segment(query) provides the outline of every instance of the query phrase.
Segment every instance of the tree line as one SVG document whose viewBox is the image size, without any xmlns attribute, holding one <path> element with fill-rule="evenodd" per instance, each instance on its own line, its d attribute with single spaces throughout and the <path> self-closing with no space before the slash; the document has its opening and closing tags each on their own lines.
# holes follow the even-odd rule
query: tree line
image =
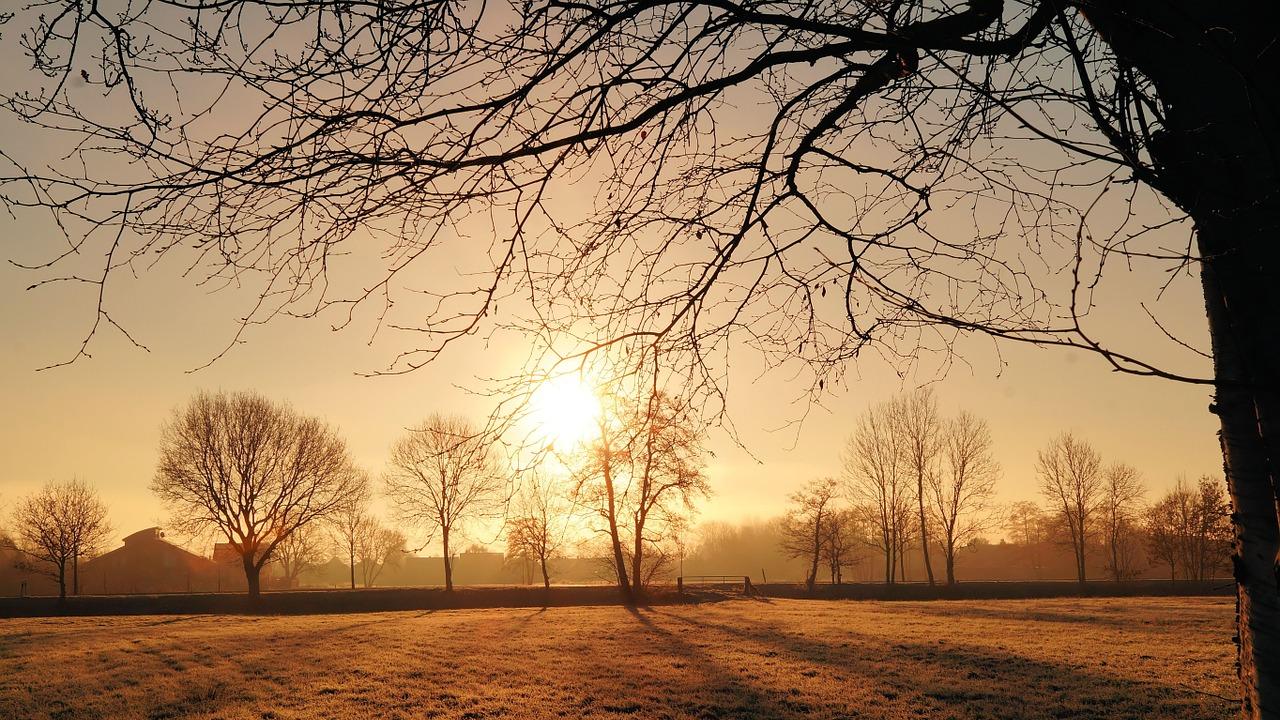
<svg viewBox="0 0 1280 720">
<path fill-rule="evenodd" d="M 508 558 L 550 587 L 553 561 L 571 552 L 601 558 L 601 575 L 633 599 L 699 545 L 690 527 L 695 501 L 709 494 L 702 437 L 691 409 L 670 395 L 656 391 L 636 402 L 615 398 L 602 408 L 589 437 L 568 447 L 550 446 L 523 466 L 504 454 L 500 442 L 461 418 L 432 414 L 393 443 L 379 482 L 356 465 L 335 428 L 254 393 L 201 393 L 173 413 L 163 428 L 152 490 L 172 512 L 171 528 L 188 537 L 219 537 L 237 554 L 251 595 L 260 593 L 263 566 L 274 562 L 290 585 L 335 554 L 347 561 L 350 587 L 368 586 L 409 552 L 407 536 L 372 512 L 373 496 L 380 490 L 397 521 L 442 546 L 445 590 L 451 590 L 458 533 L 472 523 L 499 522 Z M 1229 510 L 1221 482 L 1205 476 L 1194 485 L 1184 480 L 1150 504 L 1140 471 L 1123 462 L 1106 463 L 1088 443 L 1068 433 L 1054 438 L 1038 453 L 1035 469 L 1043 502 L 996 503 L 996 484 L 1001 475 L 988 422 L 966 410 L 945 418 L 928 387 L 871 406 L 859 417 L 842 450 L 840 476 L 813 480 L 790 496 L 791 504 L 771 537 L 785 555 L 805 562 L 804 582 L 812 588 L 823 572 L 836 584 L 872 550 L 881 558 L 884 583 L 906 581 L 908 556 L 919 557 L 927 582 L 953 584 L 962 552 L 998 530 L 1022 545 L 1057 542 L 1071 549 L 1078 581 L 1086 581 L 1085 555 L 1101 554 L 1111 580 L 1132 578 L 1142 571 L 1139 555 L 1168 568 L 1171 579 L 1205 579 L 1223 570 L 1231 541 Z M 106 505 L 87 482 L 53 482 L 17 503 L 12 521 L 20 565 L 57 578 L 61 595 L 79 592 L 78 563 L 103 551 L 110 533 Z"/>
<path fill-rule="evenodd" d="M 1001 474 L 988 422 L 966 411 L 943 418 L 932 390 L 925 388 L 873 405 L 859 418 L 842 451 L 840 476 L 815 479 L 790 496 L 791 506 L 781 521 L 780 546 L 789 557 L 805 559 L 807 586 L 813 587 L 822 568 L 838 583 L 843 570 L 866 559 L 859 548 L 874 547 L 883 559 L 883 581 L 890 584 L 906 579 L 907 552 L 919 552 L 928 584 L 936 584 L 933 551 L 941 554 L 945 584 L 955 584 L 959 551 L 1001 528 L 1014 539 L 1030 546 L 1050 539 L 1071 547 L 1078 582 L 1086 582 L 1086 555 L 1103 552 L 1109 577 L 1116 581 L 1137 576 L 1137 547 L 1145 546 L 1147 556 L 1167 565 L 1171 578 L 1205 579 L 1224 569 L 1233 539 L 1224 482 L 1206 476 L 1193 486 L 1183 479 L 1151 505 L 1144 502 L 1147 490 L 1140 471 L 1123 461 L 1106 464 L 1091 445 L 1068 432 L 1052 439 L 1037 455 L 1035 471 L 1044 505 L 1023 501 L 1004 508 L 996 503 L 996 484 Z"/>
<path fill-rule="evenodd" d="M 459 532 L 471 524 L 500 523 L 511 560 L 537 567 L 547 588 L 551 583 L 550 564 L 574 543 L 609 560 L 601 567 L 627 598 L 635 598 L 678 555 L 676 535 L 687 527 L 694 500 L 709 493 L 701 435 L 688 406 L 657 390 L 635 402 L 615 398 L 596 418 L 597 434 L 567 448 L 545 448 L 524 465 L 504 451 L 501 439 L 456 416 L 432 414 L 394 442 L 379 480 L 356 464 L 336 428 L 255 393 L 199 393 L 163 424 L 158 463 L 149 487 L 170 512 L 170 527 L 182 536 L 223 540 L 239 559 L 250 595 L 260 595 L 262 568 L 274 562 L 290 583 L 337 552 L 348 562 L 351 587 L 371 586 L 381 572 L 409 552 L 407 536 L 372 512 L 373 494 L 381 491 L 396 520 L 415 531 L 424 545 L 437 540 L 442 548 L 445 590 L 453 591 L 453 557 Z M 77 480 L 51 483 L 18 501 L 12 516 L 15 537 L 5 539 L 23 568 L 57 578 L 60 598 L 78 591 L 78 562 L 104 552 L 110 533 L 106 505 L 90 484 Z"/>
</svg>

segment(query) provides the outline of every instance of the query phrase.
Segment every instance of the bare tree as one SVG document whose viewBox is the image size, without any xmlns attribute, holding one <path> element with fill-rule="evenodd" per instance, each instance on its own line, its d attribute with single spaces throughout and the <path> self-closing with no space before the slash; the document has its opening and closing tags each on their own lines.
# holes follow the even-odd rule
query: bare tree
<svg viewBox="0 0 1280 720">
<path fill-rule="evenodd" d="M 782 527 L 782 548 L 789 557 L 805 559 L 807 567 L 805 582 L 807 588 L 813 591 L 822 557 L 825 528 L 835 508 L 839 487 L 833 478 L 822 478 L 810 481 L 800 490 L 789 496 L 793 505 L 785 515 Z"/>
<path fill-rule="evenodd" d="M 987 421 L 963 411 L 942 425 L 939 440 L 941 460 L 938 468 L 926 476 L 929 510 L 941 533 L 941 541 L 946 564 L 946 584 L 955 584 L 955 563 L 958 550 L 976 539 L 994 523 L 992 503 L 999 467 L 993 456 L 993 444 Z"/>
<path fill-rule="evenodd" d="M 1173 488 L 1166 493 L 1146 512 L 1145 519 L 1149 553 L 1169 567 L 1170 579 L 1205 580 L 1223 565 L 1229 552 L 1230 540 L 1229 521 L 1226 516 L 1226 503 L 1219 483 L 1212 478 L 1204 477 L 1194 486 L 1181 476 Z"/>
<path fill-rule="evenodd" d="M 575 500 L 592 509 L 604 524 L 603 533 L 608 537 L 610 566 L 617 585 L 625 600 L 634 601 L 633 580 L 628 565 L 622 526 L 625 473 L 631 462 L 635 434 L 624 424 L 617 421 L 619 413 L 614 408 L 606 408 L 597 419 L 598 434 L 571 458 L 567 458 L 573 473 L 573 493 Z M 610 396 L 611 405 L 615 405 L 619 399 Z"/>
<path fill-rule="evenodd" d="M 705 460 L 702 431 L 696 411 L 684 401 L 660 389 L 657 364 L 625 382 L 614 383 L 602 399 L 603 406 L 597 418 L 598 433 L 575 452 L 560 458 L 572 467 L 574 500 L 591 509 L 603 524 L 594 529 L 608 538 L 614 576 L 625 599 L 633 599 L 644 590 L 645 578 L 654 576 L 657 568 L 646 569 L 645 555 L 661 546 L 667 556 L 671 525 L 682 525 L 697 498 L 706 496 L 710 490 L 703 471 Z"/>
<path fill-rule="evenodd" d="M 401 532 L 384 526 L 371 516 L 365 516 L 356 536 L 356 561 L 359 567 L 361 580 L 365 588 L 372 587 L 385 568 L 397 566 L 406 553 L 406 538 Z"/>
<path fill-rule="evenodd" d="M 1009 535 L 1012 542 L 1024 545 L 1034 545 L 1044 541 L 1045 512 L 1033 502 L 1027 501 L 1020 501 L 1012 504 L 1008 509 L 1005 515 L 1004 526 Z"/>
<path fill-rule="evenodd" d="M 335 509 L 328 518 L 327 523 L 334 546 L 345 554 L 348 564 L 350 589 L 356 589 L 356 555 L 360 537 L 366 526 L 371 522 L 370 505 L 371 484 L 368 475 L 363 472 L 358 472 L 353 490 Z"/>
<path fill-rule="evenodd" d="M 291 533 L 278 544 L 273 552 L 272 559 L 278 563 L 288 587 L 296 587 L 303 572 L 321 565 L 328 559 L 331 546 L 328 538 L 318 524 L 310 524 L 301 527 Z"/>
<path fill-rule="evenodd" d="M 855 510 L 846 508 L 828 511 L 821 535 L 821 547 L 820 556 L 829 573 L 831 584 L 841 584 L 843 580 L 843 570 L 856 565 L 862 560 L 858 553 L 859 548 L 865 545 L 866 540 L 863 536 L 860 516 Z"/>
<path fill-rule="evenodd" d="M 927 580 L 930 585 L 936 584 L 929 551 L 930 541 L 927 482 L 937 474 L 937 464 L 942 446 L 942 422 L 938 413 L 936 399 L 931 388 L 921 388 L 911 393 L 900 396 L 890 402 L 893 420 L 901 437 L 907 467 L 913 478 L 915 487 L 914 496 L 917 507 L 918 532 Z"/>
<path fill-rule="evenodd" d="M 57 578 L 60 599 L 65 599 L 67 592 L 67 572 L 71 569 L 73 593 L 79 594 L 78 565 L 81 558 L 90 557 L 103 549 L 110 531 L 106 506 L 95 491 L 84 481 L 75 479 L 65 482 L 49 482 L 40 490 L 18 501 L 14 511 L 16 546 L 23 556 L 23 567 Z"/>
<path fill-rule="evenodd" d="M 501 470 L 488 438 L 464 418 L 437 415 L 430 417 L 394 444 L 384 480 L 386 495 L 395 507 L 400 519 L 426 531 L 429 538 L 439 534 L 442 545 L 446 592 L 453 589 L 451 542 L 454 532 L 466 523 L 491 516 L 506 498 L 507 478 Z"/>
<path fill-rule="evenodd" d="M 518 495 L 513 517 L 508 520 L 507 535 L 508 556 L 521 559 L 539 568 L 545 588 L 549 588 L 551 583 L 549 563 L 560 554 L 564 544 L 569 510 L 558 488 L 546 477 L 535 472 L 529 474 L 528 481 Z"/>
<path fill-rule="evenodd" d="M 302 416 L 286 404 L 276 403 L 254 393 L 199 393 L 184 407 L 177 409 L 162 429 L 158 468 L 150 488 L 171 509 L 174 528 L 192 535 L 211 533 L 224 537 L 241 559 L 251 597 L 260 595 L 260 572 L 280 544 L 301 528 L 330 519 L 360 488 L 360 473 L 351 462 L 345 443 L 334 430 L 316 418 Z"/>
<path fill-rule="evenodd" d="M 673 521 L 693 511 L 693 501 L 709 494 L 710 490 L 704 471 L 706 452 L 702 445 L 701 425 L 689 406 L 654 388 L 643 403 L 638 403 L 628 418 L 636 446 L 629 455 L 632 459 L 631 482 L 625 497 L 631 516 L 632 547 L 630 555 L 634 592 L 642 592 L 645 579 L 657 572 L 644 573 L 644 558 L 648 549 L 662 545 L 658 540 L 664 533 L 653 531 L 654 519 L 664 526 L 682 524 Z"/>
<path fill-rule="evenodd" d="M 1180 480 L 1178 486 L 1160 498 L 1144 512 L 1144 520 L 1149 556 L 1168 566 L 1170 580 L 1178 580 L 1178 568 L 1184 564 L 1186 544 L 1185 530 L 1191 523 L 1192 514 L 1190 493 L 1183 488 Z"/>
<path fill-rule="evenodd" d="M 1101 496 L 1098 508 L 1099 521 L 1103 538 L 1108 550 L 1108 569 L 1114 582 L 1131 577 L 1137 573 L 1133 554 L 1136 526 L 1141 510 L 1142 499 L 1145 493 L 1145 487 L 1136 468 L 1123 463 L 1114 463 L 1103 470 Z"/>
<path fill-rule="evenodd" d="M 1090 445 L 1068 433 L 1053 439 L 1046 448 L 1037 454 L 1036 469 L 1041 481 L 1041 492 L 1067 530 L 1075 557 L 1078 582 L 1083 584 L 1086 579 L 1085 559 L 1090 536 L 1094 529 L 1095 516 L 1102 500 L 1103 484 L 1100 456 Z"/>
<path fill-rule="evenodd" d="M 1194 556 L 1195 577 L 1202 580 L 1215 577 L 1216 573 L 1229 565 L 1233 537 L 1229 503 L 1224 494 L 1224 484 L 1221 479 L 1203 475 L 1197 483 L 1196 525 L 1195 529 Z"/>
<path fill-rule="evenodd" d="M 62 163 L 4 156 L 16 169 L 1 181 L 9 208 L 52 211 L 71 248 L 30 264 L 57 279 L 96 286 L 93 323 L 75 357 L 83 357 L 98 328 L 117 328 L 109 280 L 156 254 L 178 255 L 205 280 L 259 281 L 260 299 L 242 328 L 282 315 L 333 312 L 349 322 L 362 303 L 392 314 L 414 271 L 453 249 L 470 253 L 486 271 L 428 288 L 434 311 L 413 316 L 423 342 L 394 360 L 392 370 L 411 370 L 497 318 L 498 300 L 528 296 L 538 309 L 506 321 L 576 345 L 559 356 L 607 347 L 680 351 L 710 399 L 724 396 L 717 351 L 742 338 L 772 360 L 808 363 L 815 391 L 868 348 L 907 365 L 937 349 L 947 356 L 958 331 L 982 332 L 1001 340 L 1087 348 L 1121 371 L 1214 385 L 1235 519 L 1244 713 L 1258 718 L 1280 706 L 1280 512 L 1276 509 L 1280 343 L 1274 330 L 1280 257 L 1270 242 L 1280 210 L 1280 178 L 1271 148 L 1279 134 L 1273 3 L 1137 2 L 787 2 L 399 4 L 308 0 L 282 14 L 273 0 L 200 3 L 160 0 L 122 14 L 63 0 L 14 11 L 24 30 L 4 35 L 29 57 L 34 71 L 5 96 L 5 106 L 23 120 L 74 138 Z M 1212 347 L 1212 379 L 1135 356 L 1126 339 L 1100 340 L 1089 320 L 1093 288 L 1117 255 L 1202 285 Z M 366 282 L 329 282 L 333 256 L 385 236 L 387 265 Z M 557 189 L 605 178 L 582 218 L 549 202 Z M 451 228 L 502 211 L 490 245 Z M 1038 275 L 1020 252 L 1065 257 L 1071 280 L 1059 286 L 1052 259 Z M 179 102 L 224 81 L 233 90 L 210 105 Z M 61 272 L 86 257 L 102 257 L 101 273 Z M 1092 232 L 1100 214 L 1120 221 L 1105 237 Z M 758 100 L 759 113 L 736 113 L 743 95 Z M 79 81 L 100 92 L 68 92 Z M 727 119 L 743 127 L 716 133 Z"/>
<path fill-rule="evenodd" d="M 843 478 L 848 493 L 868 517 L 871 526 L 875 529 L 878 546 L 884 553 L 885 583 L 894 583 L 897 564 L 901 559 L 901 552 L 912 536 L 907 522 L 911 516 L 910 467 L 903 445 L 903 437 L 898 431 L 892 406 L 886 402 L 865 410 L 847 443 L 842 456 Z"/>
</svg>

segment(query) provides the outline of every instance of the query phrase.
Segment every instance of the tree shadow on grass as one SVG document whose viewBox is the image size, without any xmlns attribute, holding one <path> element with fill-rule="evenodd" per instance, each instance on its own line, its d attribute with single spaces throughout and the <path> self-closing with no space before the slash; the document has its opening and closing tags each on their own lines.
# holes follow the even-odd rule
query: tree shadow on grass
<svg viewBox="0 0 1280 720">
<path fill-rule="evenodd" d="M 655 623 L 647 616 L 652 611 L 645 608 L 628 607 L 628 612 L 648 631 L 659 637 L 671 655 L 682 659 L 680 683 L 671 683 L 665 696 L 661 714 L 650 708 L 642 717 L 670 717 L 673 712 L 678 716 L 710 720 L 724 719 L 745 720 L 784 718 L 808 718 L 825 716 L 817 708 L 789 693 L 775 693 L 758 687 L 740 673 L 731 670 L 704 649 L 684 636 Z M 642 707 L 634 703 L 628 712 L 640 713 Z M 697 678 L 689 678 L 690 673 L 697 673 Z"/>
<path fill-rule="evenodd" d="M 952 619 L 977 618 L 996 620 L 1020 621 L 1033 623 L 1044 622 L 1075 624 L 1130 630 L 1140 627 L 1144 632 L 1175 631 L 1185 629 L 1174 623 L 1161 621 L 1158 617 L 1135 624 L 1133 614 L 1126 612 L 1108 612 L 1096 606 L 1091 606 L 1088 610 L 1074 613 L 1060 609 L 1023 605 L 1008 607 L 977 606 L 957 603 L 935 603 L 911 604 L 912 611 L 920 614 Z"/>
<path fill-rule="evenodd" d="M 1063 663 L 1030 658 L 1000 649 L 950 643 L 895 642 L 887 638 L 846 631 L 827 641 L 799 635 L 764 624 L 735 625 L 690 618 L 663 611 L 650 611 L 656 616 L 689 626 L 694 632 L 729 636 L 737 651 L 754 654 L 773 671 L 791 664 L 800 676 L 825 675 L 849 690 L 846 701 L 862 694 L 862 712 L 877 716 L 929 717 L 982 720 L 990 718 L 1171 718 L 1191 720 L 1235 717 L 1238 703 L 1181 685 L 1173 677 L 1163 681 L 1142 680 L 1101 673 Z M 804 713 L 788 712 L 786 707 L 774 717 L 807 717 Z"/>
</svg>

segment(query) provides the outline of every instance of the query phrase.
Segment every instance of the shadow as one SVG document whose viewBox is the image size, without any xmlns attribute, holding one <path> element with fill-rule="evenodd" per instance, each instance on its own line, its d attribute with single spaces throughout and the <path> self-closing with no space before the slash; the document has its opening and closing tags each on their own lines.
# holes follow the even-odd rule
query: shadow
<svg viewBox="0 0 1280 720">
<path fill-rule="evenodd" d="M 546 614 L 548 610 L 547 606 L 532 611 L 519 617 L 519 623 L 522 625 L 526 624 L 535 619 Z"/>
<path fill-rule="evenodd" d="M 196 616 L 187 616 L 183 617 L 178 617 L 146 623 L 146 626 L 153 627 L 188 622 L 196 619 Z"/>
<path fill-rule="evenodd" d="M 1141 627 L 1146 631 L 1172 631 L 1181 629 L 1172 623 L 1162 622 L 1158 616 L 1136 623 L 1131 613 L 1118 609 L 1111 613 L 1105 606 L 1090 605 L 1087 610 L 1072 612 L 1057 609 L 1025 605 L 1010 607 L 1000 607 L 988 605 L 979 606 L 950 603 L 943 604 L 922 602 L 911 606 L 913 611 L 920 614 L 943 618 L 962 620 L 968 618 L 978 618 L 1029 622 L 1036 623 L 1042 622 L 1076 624 L 1092 626 L 1102 626 L 1119 629 L 1131 629 Z M 1183 603 L 1178 610 L 1185 611 L 1187 607 Z"/>
<path fill-rule="evenodd" d="M 1239 703 L 1168 679 L 1146 680 L 1103 673 L 1069 663 L 1032 658 L 1001 649 L 945 642 L 910 642 L 848 630 L 827 641 L 762 623 L 741 626 L 687 617 L 665 610 L 653 610 L 652 615 L 690 627 L 694 636 L 721 633 L 734 639 L 741 652 L 754 654 L 766 663 L 789 662 L 812 666 L 799 674 L 807 677 L 824 676 L 844 687 L 864 689 L 861 712 L 896 716 L 890 707 L 906 708 L 894 711 L 922 717 L 957 718 L 1033 718 L 1150 717 L 1195 719 L 1236 717 Z M 783 706 L 775 717 L 804 717 Z"/>
<path fill-rule="evenodd" d="M 673 683 L 664 697 L 664 713 L 655 708 L 641 717 L 668 717 L 672 716 L 715 719 L 722 718 L 771 720 L 777 718 L 807 718 L 815 715 L 816 706 L 801 699 L 794 693 L 780 693 L 761 687 L 743 674 L 727 667 L 699 644 L 652 621 L 648 614 L 659 615 L 652 608 L 628 607 L 628 613 L 648 632 L 661 641 L 670 656 L 682 658 L 679 668 L 682 684 L 694 691 L 682 693 Z M 628 714 L 640 712 L 643 708 L 632 704 L 624 711 Z"/>
</svg>

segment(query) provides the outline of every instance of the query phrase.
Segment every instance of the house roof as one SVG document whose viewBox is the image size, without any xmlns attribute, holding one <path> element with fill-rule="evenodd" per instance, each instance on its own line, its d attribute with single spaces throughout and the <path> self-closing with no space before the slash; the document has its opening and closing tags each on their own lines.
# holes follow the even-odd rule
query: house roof
<svg viewBox="0 0 1280 720">
<path fill-rule="evenodd" d="M 134 548 L 138 548 L 149 543 L 159 543 L 171 551 L 187 557 L 191 560 L 208 563 L 209 559 L 191 552 L 165 539 L 163 531 L 158 527 L 150 527 L 131 534 L 123 538 L 123 545 L 88 561 L 86 567 L 107 557 L 122 554 Z"/>
<path fill-rule="evenodd" d="M 126 546 L 133 542 L 149 540 L 164 540 L 164 532 L 158 527 L 150 527 L 131 534 L 123 538 L 123 542 Z"/>
</svg>

